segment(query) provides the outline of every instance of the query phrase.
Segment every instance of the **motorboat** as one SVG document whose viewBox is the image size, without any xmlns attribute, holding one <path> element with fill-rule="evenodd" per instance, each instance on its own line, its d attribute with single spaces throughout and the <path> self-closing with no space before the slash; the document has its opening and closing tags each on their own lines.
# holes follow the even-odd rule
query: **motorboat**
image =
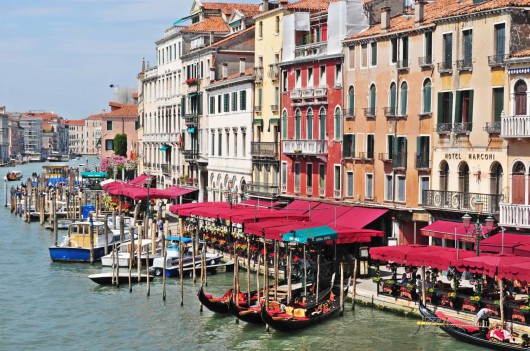
<svg viewBox="0 0 530 351">
<path fill-rule="evenodd" d="M 98 273 L 89 275 L 88 278 L 94 282 L 101 285 L 111 285 L 116 284 L 116 282 L 120 285 L 124 285 L 129 283 L 129 272 L 125 270 L 113 273 L 112 271 Z M 133 283 L 140 282 L 146 282 L 149 276 L 149 280 L 154 280 L 155 276 L 142 273 L 141 274 L 139 279 L 137 272 L 131 274 L 131 280 Z"/>
<path fill-rule="evenodd" d="M 42 162 L 42 153 L 35 151 L 29 151 L 31 152 L 26 152 L 25 155 L 26 155 L 29 162 Z"/>
<path fill-rule="evenodd" d="M 22 171 L 18 170 L 12 170 L 7 172 L 6 177 L 8 181 L 17 181 L 22 179 L 23 175 Z"/>
<path fill-rule="evenodd" d="M 66 230 L 70 227 L 68 226 L 74 222 L 74 220 L 72 219 L 58 219 L 57 222 L 58 223 L 57 226 L 58 230 Z M 53 230 L 53 224 L 54 226 L 53 219 L 44 227 L 47 229 Z M 31 216 L 31 211 L 30 214 Z"/>
<path fill-rule="evenodd" d="M 129 267 L 130 262 L 131 252 L 134 256 L 138 257 L 138 252 L 139 240 L 134 240 L 134 249 L 132 249 L 132 241 L 123 242 L 125 243 L 119 245 L 117 255 L 114 250 L 110 253 L 106 255 L 101 258 L 102 266 L 113 266 L 116 261 L 120 267 Z M 141 239 L 141 252 L 151 251 L 152 245 L 152 239 Z"/>
</svg>

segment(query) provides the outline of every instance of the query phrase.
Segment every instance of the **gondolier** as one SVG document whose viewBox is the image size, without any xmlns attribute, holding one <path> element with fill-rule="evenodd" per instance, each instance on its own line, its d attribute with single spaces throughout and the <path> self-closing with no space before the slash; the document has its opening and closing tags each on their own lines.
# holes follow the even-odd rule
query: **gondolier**
<svg viewBox="0 0 530 351">
<path fill-rule="evenodd" d="M 492 315 L 492 310 L 488 308 L 483 308 L 476 314 L 475 319 L 475 321 L 483 331 L 486 330 L 486 332 L 489 328 L 490 322 L 489 324 L 489 319 Z"/>
</svg>

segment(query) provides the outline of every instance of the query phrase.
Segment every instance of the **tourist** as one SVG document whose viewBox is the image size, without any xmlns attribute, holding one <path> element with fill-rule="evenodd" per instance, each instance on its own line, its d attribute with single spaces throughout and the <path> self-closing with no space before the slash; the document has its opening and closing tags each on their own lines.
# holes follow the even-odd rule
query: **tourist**
<svg viewBox="0 0 530 351">
<path fill-rule="evenodd" d="M 160 218 L 157 223 L 158 233 L 158 237 L 161 238 L 163 234 L 164 224 L 163 220 Z"/>
<path fill-rule="evenodd" d="M 403 273 L 402 278 L 400 281 L 401 284 L 406 285 L 408 283 L 409 279 L 406 273 Z"/>
<path fill-rule="evenodd" d="M 493 314 L 491 309 L 487 308 L 483 308 L 476 314 L 475 319 L 475 321 L 483 331 L 487 331 L 489 328 L 490 322 L 489 324 L 489 319 L 492 315 Z"/>
</svg>

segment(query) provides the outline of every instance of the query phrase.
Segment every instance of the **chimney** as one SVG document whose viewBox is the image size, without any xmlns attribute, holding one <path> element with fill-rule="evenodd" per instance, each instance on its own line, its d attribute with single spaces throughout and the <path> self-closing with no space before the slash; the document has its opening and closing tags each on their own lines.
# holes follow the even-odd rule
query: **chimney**
<svg viewBox="0 0 530 351">
<path fill-rule="evenodd" d="M 228 63 L 224 62 L 226 63 L 222 63 L 222 79 L 226 79 L 228 76 Z"/>
<path fill-rule="evenodd" d="M 262 11 L 268 11 L 269 9 L 269 0 L 263 0 L 262 5 Z"/>
<path fill-rule="evenodd" d="M 391 8 L 389 7 L 384 7 L 382 8 L 381 9 L 381 29 L 384 31 L 388 30 L 390 26 L 390 12 Z"/>
<path fill-rule="evenodd" d="M 417 0 L 415 3 L 415 24 L 417 25 L 421 24 L 424 20 L 424 7 L 425 3 L 424 0 Z"/>
<path fill-rule="evenodd" d="M 247 60 L 243 57 L 239 58 L 239 72 L 241 76 L 245 75 L 246 65 L 245 67 L 246 61 Z"/>
<path fill-rule="evenodd" d="M 210 80 L 211 82 L 215 81 L 216 75 L 216 68 L 214 67 L 210 67 Z"/>
</svg>

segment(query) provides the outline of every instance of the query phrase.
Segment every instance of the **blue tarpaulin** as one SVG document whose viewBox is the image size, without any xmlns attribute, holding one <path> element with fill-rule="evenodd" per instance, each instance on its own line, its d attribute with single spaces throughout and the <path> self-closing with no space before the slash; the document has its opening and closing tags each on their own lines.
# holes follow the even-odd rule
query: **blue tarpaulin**
<svg viewBox="0 0 530 351">
<path fill-rule="evenodd" d="M 334 240 L 338 238 L 337 232 L 328 226 L 318 226 L 320 227 L 315 227 L 293 230 L 290 232 L 282 235 L 283 241 L 295 243 L 307 244 L 325 242 L 325 241 Z"/>
<path fill-rule="evenodd" d="M 58 185 L 58 183 L 68 184 L 67 183 L 67 179 L 63 177 L 58 177 L 56 178 L 52 178 L 48 180 L 47 185 L 48 186 L 54 186 L 54 187 Z"/>
</svg>

